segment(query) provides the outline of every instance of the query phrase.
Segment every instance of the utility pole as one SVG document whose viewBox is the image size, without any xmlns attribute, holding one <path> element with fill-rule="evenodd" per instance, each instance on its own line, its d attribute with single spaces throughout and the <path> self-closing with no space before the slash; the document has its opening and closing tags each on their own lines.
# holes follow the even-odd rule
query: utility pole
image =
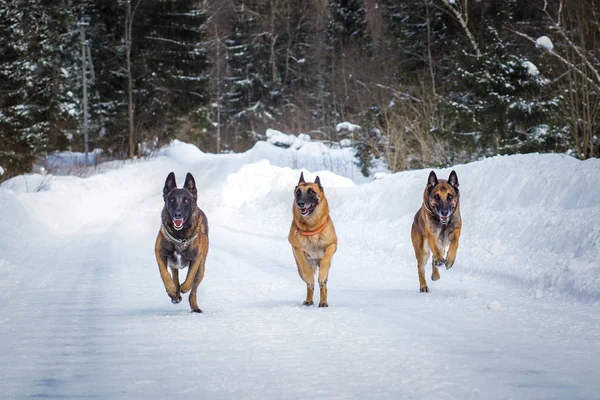
<svg viewBox="0 0 600 400">
<path fill-rule="evenodd" d="M 81 20 L 77 23 L 80 28 L 82 50 L 81 54 L 82 68 L 83 101 L 84 120 L 83 123 L 84 141 L 85 159 L 85 163 L 87 167 L 89 165 L 88 160 L 89 145 L 88 130 L 88 110 L 87 87 L 87 81 L 86 50 L 85 27 L 89 25 L 89 18 L 85 17 L 82 14 Z"/>
</svg>

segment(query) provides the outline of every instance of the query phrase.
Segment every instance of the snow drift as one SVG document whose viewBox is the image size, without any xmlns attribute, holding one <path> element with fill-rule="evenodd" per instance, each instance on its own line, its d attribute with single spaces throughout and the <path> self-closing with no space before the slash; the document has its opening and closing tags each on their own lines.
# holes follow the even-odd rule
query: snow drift
<svg viewBox="0 0 600 400">
<path fill-rule="evenodd" d="M 460 182 L 463 229 L 456 267 L 468 273 L 511 282 L 531 289 L 571 294 L 590 300 L 600 300 L 600 187 L 597 183 L 600 160 L 592 159 L 584 162 L 557 154 L 499 156 L 455 167 Z M 176 142 L 164 150 L 158 158 L 85 179 L 70 177 L 44 177 L 45 190 L 37 193 L 27 193 L 26 179 L 35 188 L 42 176 L 17 177 L 2 184 L 3 207 L 0 231 L 7 232 L 17 227 L 28 235 L 41 222 L 59 235 L 74 227 L 106 216 L 129 198 L 128 192 L 150 187 L 158 194 L 169 169 L 182 176 L 189 170 L 195 175 L 200 187 L 200 203 L 209 215 L 233 225 L 239 222 L 285 236 L 290 222 L 291 193 L 298 179 L 299 171 L 284 165 L 295 165 L 288 149 L 281 149 L 262 142 L 246 153 L 226 155 L 205 154 L 192 145 Z M 329 156 L 318 150 L 307 154 L 308 159 L 319 160 L 308 164 L 317 167 L 304 170 L 308 180 L 319 174 L 328 195 L 341 246 L 353 246 L 366 233 L 398 268 L 414 268 L 410 238 L 410 225 L 419 206 L 429 170 L 410 171 L 394 174 L 373 182 L 357 185 L 350 179 L 321 169 Z M 451 169 L 436 170 L 439 177 L 447 177 Z M 160 195 L 152 200 L 160 210 Z M 163 170 L 157 177 L 155 170 Z"/>
<path fill-rule="evenodd" d="M 326 170 L 337 154 L 306 151 L 305 164 L 295 164 L 301 151 L 261 143 L 244 154 L 212 155 L 177 141 L 150 160 L 131 162 L 86 178 L 34 175 L 17 177 L 0 185 L 0 321 L 2 325 L 0 390 L 6 398 L 148 398 L 187 397 L 237 399 L 305 398 L 352 399 L 560 398 L 589 399 L 599 392 L 595 368 L 599 354 L 600 256 L 598 160 L 581 161 L 557 155 L 529 155 L 493 158 L 455 167 L 460 183 L 463 227 L 456 265 L 430 286 L 431 294 L 420 294 L 409 228 L 421 201 L 429 170 L 399 172 L 365 184 L 363 178 Z M 211 241 L 205 280 L 200 287 L 199 302 L 205 314 L 191 317 L 186 304 L 172 305 L 163 290 L 152 251 L 160 220 L 164 179 L 173 170 L 180 186 L 187 171 L 194 173 L 199 189 L 199 204 L 208 216 Z M 303 165 L 306 179 L 322 178 L 340 243 L 330 271 L 328 310 L 301 306 L 306 288 L 298 277 L 286 236 L 290 227 L 293 190 Z M 451 169 L 435 172 L 446 178 Z"/>
</svg>

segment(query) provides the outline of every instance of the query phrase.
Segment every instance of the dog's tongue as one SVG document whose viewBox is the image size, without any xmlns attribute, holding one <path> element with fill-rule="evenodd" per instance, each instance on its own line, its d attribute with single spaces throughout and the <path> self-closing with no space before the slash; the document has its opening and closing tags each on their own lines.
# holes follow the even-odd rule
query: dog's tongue
<svg viewBox="0 0 600 400">
<path fill-rule="evenodd" d="M 181 228 L 183 224 L 184 220 L 185 219 L 173 219 L 173 223 L 176 228 Z"/>
</svg>

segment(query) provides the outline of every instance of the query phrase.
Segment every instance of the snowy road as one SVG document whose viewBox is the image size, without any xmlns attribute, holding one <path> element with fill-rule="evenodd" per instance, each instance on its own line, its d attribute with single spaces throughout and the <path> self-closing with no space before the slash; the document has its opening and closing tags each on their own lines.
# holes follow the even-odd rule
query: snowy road
<svg viewBox="0 0 600 400">
<path fill-rule="evenodd" d="M 198 292 L 202 315 L 189 314 L 187 301 L 172 306 L 161 284 L 153 253 L 161 203 L 160 189 L 169 170 L 178 168 L 174 161 L 161 159 L 116 170 L 95 180 L 59 181 L 49 193 L 7 194 L 0 198 L 6 205 L 0 234 L 8 238 L 10 222 L 24 217 L 22 232 L 2 247 L 0 292 L 0 394 L 7 399 L 49 398 L 58 399 L 156 398 L 259 399 L 413 399 L 591 399 L 599 397 L 600 305 L 591 289 L 579 297 L 558 285 L 554 292 L 482 272 L 475 263 L 491 263 L 476 249 L 469 249 L 469 234 L 465 235 L 455 267 L 432 285 L 432 294 L 419 294 L 416 269 L 408 236 L 409 216 L 390 223 L 354 221 L 349 216 L 358 210 L 338 209 L 336 226 L 341 243 L 330 273 L 329 309 L 301 306 L 306 289 L 297 273 L 286 237 L 290 216 L 262 207 L 260 199 L 234 209 L 215 202 L 223 189 L 208 178 L 215 175 L 213 159 L 177 170 L 179 180 L 187 167 L 196 175 L 199 187 L 205 186 L 198 203 L 207 211 L 210 228 L 210 246 L 205 279 Z M 79 207 L 82 192 L 94 196 L 104 192 L 110 182 L 110 200 Z M 512 258 L 499 258 L 494 268 L 528 267 L 526 259 L 517 254 Z M 269 194 L 271 201 L 287 200 L 275 210 L 288 210 L 288 188 Z M 341 208 L 348 189 L 332 190 L 330 202 Z M 465 222 L 477 213 L 466 205 Z M 488 308 L 493 300 L 499 301 L 500 309 Z M 80 220 L 87 216 L 80 226 L 66 216 Z M 283 176 L 295 176 L 295 171 L 282 171 Z M 593 265 L 586 273 L 599 274 Z M 471 235 L 471 243 L 484 239 Z M 65 200 L 66 193 L 74 193 L 73 199 Z M 500 254 L 499 244 L 491 245 Z"/>
</svg>

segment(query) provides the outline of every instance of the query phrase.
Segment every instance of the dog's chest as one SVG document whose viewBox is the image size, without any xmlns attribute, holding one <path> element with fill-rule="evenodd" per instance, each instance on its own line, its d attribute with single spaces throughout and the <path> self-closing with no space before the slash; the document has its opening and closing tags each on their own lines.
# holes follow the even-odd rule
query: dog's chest
<svg viewBox="0 0 600 400">
<path fill-rule="evenodd" d="M 187 258 L 185 253 L 177 249 L 175 249 L 168 259 L 168 266 L 173 269 L 183 269 L 188 267 L 190 262 L 191 261 Z"/>
<path fill-rule="evenodd" d="M 437 236 L 437 242 L 439 247 L 445 248 L 449 246 L 450 242 L 450 230 L 446 227 L 442 227 L 438 233 Z"/>
<path fill-rule="evenodd" d="M 317 261 L 323 258 L 324 254 L 324 248 L 320 245 L 318 241 L 314 241 L 309 239 L 307 239 L 303 245 L 302 249 L 309 260 L 313 260 Z"/>
</svg>

